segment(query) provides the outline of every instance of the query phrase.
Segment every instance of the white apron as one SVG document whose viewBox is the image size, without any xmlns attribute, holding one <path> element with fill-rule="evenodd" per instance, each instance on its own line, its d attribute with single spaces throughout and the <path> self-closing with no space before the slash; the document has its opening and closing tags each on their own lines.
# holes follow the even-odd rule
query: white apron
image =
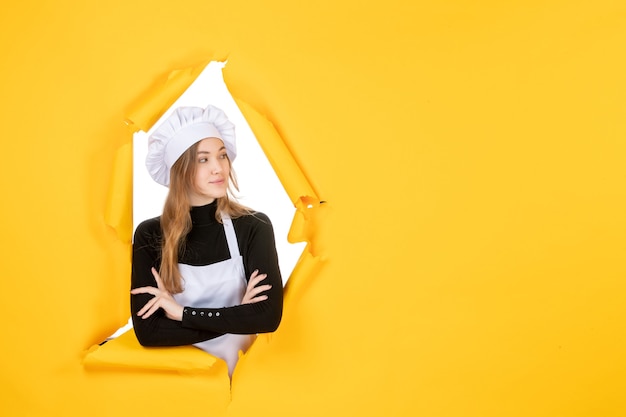
<svg viewBox="0 0 626 417">
<path fill-rule="evenodd" d="M 180 305 L 201 308 L 217 308 L 234 306 L 240 304 L 247 286 L 242 258 L 239 252 L 237 240 L 232 221 L 228 215 L 222 214 L 223 225 L 231 257 L 230 259 L 210 265 L 200 266 L 194 266 L 178 263 L 179 270 L 184 280 L 184 292 L 172 296 Z M 211 354 L 224 360 L 228 364 L 229 375 L 231 375 L 238 360 L 240 350 L 245 352 L 254 339 L 254 335 L 223 334 L 225 335 L 193 345 Z M 207 315 L 205 320 L 210 320 L 216 317 Z"/>
</svg>

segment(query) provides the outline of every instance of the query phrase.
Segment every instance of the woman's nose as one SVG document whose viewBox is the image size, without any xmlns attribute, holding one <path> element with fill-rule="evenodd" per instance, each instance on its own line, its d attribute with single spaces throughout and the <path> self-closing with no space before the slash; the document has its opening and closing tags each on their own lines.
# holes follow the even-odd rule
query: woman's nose
<svg viewBox="0 0 626 417">
<path fill-rule="evenodd" d="M 211 172 L 214 173 L 219 173 L 222 171 L 222 167 L 220 163 L 216 161 L 214 163 L 213 161 L 213 166 L 211 168 Z"/>
</svg>

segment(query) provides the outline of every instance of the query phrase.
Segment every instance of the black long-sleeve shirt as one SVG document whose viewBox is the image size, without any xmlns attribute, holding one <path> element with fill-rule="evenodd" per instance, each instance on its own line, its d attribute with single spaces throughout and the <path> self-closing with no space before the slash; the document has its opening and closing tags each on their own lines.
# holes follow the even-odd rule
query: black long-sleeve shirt
<svg viewBox="0 0 626 417">
<path fill-rule="evenodd" d="M 256 303 L 220 308 L 206 308 L 202 306 L 185 306 L 182 322 L 166 318 L 164 310 L 159 310 L 146 320 L 136 314 L 153 296 L 149 294 L 131 295 L 131 307 L 134 331 L 140 343 L 145 346 L 172 346 L 192 344 L 217 337 L 225 333 L 248 334 L 271 332 L 277 329 L 282 316 L 283 289 L 276 251 L 273 229 L 269 218 L 262 213 L 256 213 L 232 219 L 240 252 L 242 256 L 247 281 L 255 269 L 268 276 L 258 285 L 271 284 L 272 288 L 264 293 L 269 299 Z M 197 266 L 208 265 L 230 259 L 230 255 L 223 225 L 214 218 L 217 207 L 216 202 L 191 209 L 192 229 L 186 238 L 186 243 L 179 257 L 179 263 Z M 143 221 L 138 227 L 134 237 L 131 287 L 157 286 L 151 271 L 152 266 L 159 270 L 161 259 L 162 231 L 159 217 Z M 203 319 L 211 314 L 212 320 Z M 192 314 L 193 311 L 206 314 Z"/>
</svg>

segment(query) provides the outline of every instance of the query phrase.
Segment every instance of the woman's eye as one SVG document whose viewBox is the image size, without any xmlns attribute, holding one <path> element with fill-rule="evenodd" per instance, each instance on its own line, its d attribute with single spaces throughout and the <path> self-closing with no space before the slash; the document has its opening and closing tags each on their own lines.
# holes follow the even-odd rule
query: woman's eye
<svg viewBox="0 0 626 417">
<path fill-rule="evenodd" d="M 225 154 L 221 154 L 220 157 L 220 159 L 225 159 L 227 158 L 227 154 L 223 153 Z"/>
<path fill-rule="evenodd" d="M 200 158 L 199 161 L 199 163 L 204 163 L 208 160 L 205 158 Z"/>
</svg>

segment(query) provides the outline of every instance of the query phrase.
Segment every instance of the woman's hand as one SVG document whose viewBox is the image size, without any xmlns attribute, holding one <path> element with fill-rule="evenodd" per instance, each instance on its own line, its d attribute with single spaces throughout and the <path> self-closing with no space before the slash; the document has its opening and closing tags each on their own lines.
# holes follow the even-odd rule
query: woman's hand
<svg viewBox="0 0 626 417">
<path fill-rule="evenodd" d="M 260 302 L 268 299 L 268 295 L 257 295 L 268 290 L 273 286 L 268 284 L 264 285 L 257 286 L 261 281 L 268 276 L 265 274 L 259 274 L 259 270 L 255 270 L 251 275 L 250 279 L 247 286 L 246 292 L 243 297 L 241 304 L 248 304 Z"/>
<path fill-rule="evenodd" d="M 148 301 L 145 306 L 136 314 L 146 320 L 149 317 L 161 307 L 165 312 L 167 317 L 173 320 L 182 321 L 183 307 L 175 301 L 172 295 L 166 290 L 158 273 L 154 267 L 151 270 L 157 284 L 157 288 L 153 287 L 142 287 L 131 290 L 131 294 L 135 295 L 145 293 L 152 294 L 154 297 Z"/>
</svg>

